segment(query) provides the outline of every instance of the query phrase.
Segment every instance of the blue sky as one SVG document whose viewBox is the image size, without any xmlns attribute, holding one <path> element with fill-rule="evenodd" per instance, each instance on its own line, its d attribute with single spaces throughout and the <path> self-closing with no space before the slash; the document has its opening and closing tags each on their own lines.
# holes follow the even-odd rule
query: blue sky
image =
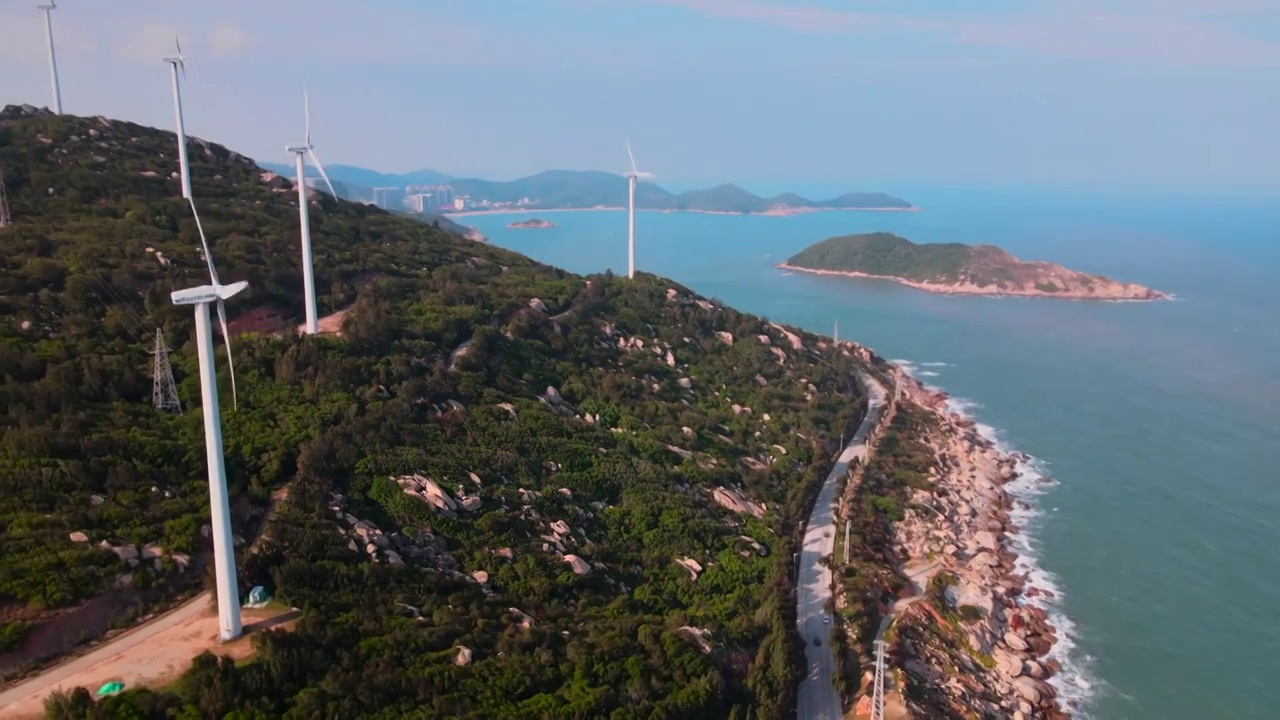
<svg viewBox="0 0 1280 720">
<path fill-rule="evenodd" d="M 434 167 L 451 173 L 506 178 L 550 168 L 623 170 L 623 135 L 630 137 L 642 166 L 673 187 L 730 180 L 764 190 L 789 184 L 871 190 L 916 185 L 1032 185 L 1119 188 L 1280 188 L 1280 4 L 1273 0 L 949 0 L 398 0 L 112 0 L 63 0 L 55 17 L 66 111 L 113 116 L 170 128 L 172 116 L 163 56 L 178 32 L 189 60 L 185 99 L 189 131 L 265 160 L 288 161 L 283 145 L 302 140 L 301 92 L 305 80 L 312 91 L 314 140 L 324 162 L 356 164 L 387 171 Z M 41 14 L 25 0 L 0 0 L 0 102 L 49 103 Z"/>
</svg>

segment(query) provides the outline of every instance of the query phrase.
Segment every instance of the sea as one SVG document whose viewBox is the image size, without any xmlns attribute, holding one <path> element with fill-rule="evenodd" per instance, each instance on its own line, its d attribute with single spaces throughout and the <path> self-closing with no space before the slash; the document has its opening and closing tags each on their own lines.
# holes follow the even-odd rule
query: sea
<svg viewBox="0 0 1280 720">
<path fill-rule="evenodd" d="M 1062 639 L 1055 651 L 1065 664 L 1054 684 L 1078 717 L 1103 719 L 1280 718 L 1280 443 L 1280 201 L 1259 195 L 1113 193 L 1010 189 L 931 189 L 897 192 L 920 207 L 918 212 L 825 212 L 783 217 L 638 212 L 636 265 L 739 309 L 815 331 L 861 342 L 953 396 L 952 407 L 967 414 L 1006 449 L 1029 453 L 1028 475 L 1013 488 L 1029 507 L 1020 514 L 1022 552 L 1035 584 L 1054 593 L 1048 609 Z M 884 281 L 821 277 L 782 271 L 772 267 L 812 243 L 835 235 L 884 230 L 918 242 L 990 243 L 1025 259 L 1045 260 L 1174 293 L 1174 302 L 1113 302 L 933 295 Z M 626 271 L 626 214 L 617 210 L 464 216 L 456 219 L 477 228 L 495 244 L 575 272 Z M 553 229 L 508 229 L 506 223 L 535 216 L 553 221 Z"/>
</svg>

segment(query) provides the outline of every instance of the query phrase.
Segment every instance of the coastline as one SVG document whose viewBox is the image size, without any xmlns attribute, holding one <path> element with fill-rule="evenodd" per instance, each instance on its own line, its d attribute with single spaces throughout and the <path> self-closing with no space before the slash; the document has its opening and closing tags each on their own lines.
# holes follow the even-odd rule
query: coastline
<svg viewBox="0 0 1280 720">
<path fill-rule="evenodd" d="M 830 208 L 822 207 L 773 209 L 760 212 L 742 212 L 682 209 L 636 208 L 637 212 L 678 213 L 689 213 L 719 215 L 734 215 L 768 217 L 782 217 L 819 212 L 917 212 L 921 208 L 914 206 L 902 208 L 896 207 L 872 208 Z M 468 210 L 453 212 L 444 212 L 440 214 L 450 217 L 461 217 L 479 215 L 517 214 L 561 212 L 608 212 L 627 211 L 625 206 L 599 206 L 588 208 L 542 208 L 538 207 L 520 208 L 506 208 L 490 210 Z"/>
<path fill-rule="evenodd" d="M 895 547 L 907 567 L 931 567 L 920 602 L 903 608 L 895 623 L 892 644 L 908 683 L 926 691 L 934 702 L 1016 718 L 1068 718 L 1089 692 L 1081 671 L 1071 664 L 1069 624 L 1057 611 L 1057 590 L 1049 576 L 1037 567 L 1024 527 L 1035 514 L 1023 496 L 1033 494 L 1052 481 L 1034 470 L 1031 457 L 1001 448 L 989 429 L 974 422 L 950 396 L 915 379 L 907 362 L 895 361 L 891 373 L 902 400 L 926 411 L 936 423 L 928 438 L 938 464 L 929 477 L 929 489 L 915 489 L 903 520 L 895 524 Z M 967 682 L 954 682 L 957 671 L 965 675 Z"/>
<path fill-rule="evenodd" d="M 1035 289 L 1003 290 L 993 290 L 971 285 L 941 285 L 909 280 L 895 276 L 870 274 L 856 271 L 842 271 L 811 268 L 790 265 L 783 262 L 773 265 L 778 269 L 817 275 L 886 280 L 908 287 L 936 294 L 993 297 L 1028 297 L 1051 298 L 1069 300 L 1096 300 L 1118 302 L 1148 302 L 1172 300 L 1171 294 L 1135 285 L 1131 286 L 1150 295 L 1136 296 L 1132 294 L 1108 295 L 1070 291 L 1048 292 Z"/>
</svg>

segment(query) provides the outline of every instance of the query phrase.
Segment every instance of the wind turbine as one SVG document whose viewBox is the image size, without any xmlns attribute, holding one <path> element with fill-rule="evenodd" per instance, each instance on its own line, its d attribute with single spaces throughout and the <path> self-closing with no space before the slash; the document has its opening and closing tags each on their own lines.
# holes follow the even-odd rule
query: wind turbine
<svg viewBox="0 0 1280 720">
<path fill-rule="evenodd" d="M 312 335 L 319 333 L 315 293 L 314 274 L 309 217 L 309 207 L 305 173 L 305 162 L 308 156 L 321 175 L 336 200 L 336 192 L 314 150 L 310 134 L 309 95 L 304 88 L 305 140 L 304 145 L 294 146 L 285 146 L 287 151 L 295 154 L 296 177 L 298 193 L 303 272 L 305 313 L 306 317 L 305 332 Z"/>
<path fill-rule="evenodd" d="M 635 193 L 637 180 L 641 178 L 651 178 L 652 174 L 645 172 L 638 171 L 629 141 L 627 139 L 626 146 L 630 162 L 631 170 L 624 175 L 628 180 L 628 278 L 633 280 L 635 272 L 635 239 L 634 235 L 635 225 Z"/>
<path fill-rule="evenodd" d="M 178 124 L 179 158 L 184 193 L 195 219 L 211 284 L 172 292 L 171 298 L 175 305 L 194 305 L 211 510 L 211 531 L 213 543 L 220 639 L 225 642 L 241 636 L 242 627 L 223 448 L 214 351 L 209 304 L 216 302 L 219 322 L 226 347 L 234 409 L 238 406 L 233 360 L 225 309 L 225 300 L 243 291 L 248 285 L 243 281 L 223 286 L 219 281 L 201 221 L 191 194 L 178 81 L 178 68 L 184 61 L 179 44 L 177 57 L 164 59 L 173 66 L 173 87 Z"/>
<path fill-rule="evenodd" d="M 223 285 L 219 283 L 205 237 L 197 215 L 197 225 L 210 274 L 211 284 L 172 292 L 171 298 L 175 305 L 194 305 L 211 510 L 211 526 L 214 554 L 220 640 L 225 642 L 241 636 L 242 627 L 223 448 L 213 338 L 209 305 L 216 302 L 227 354 L 235 406 L 235 385 L 232 353 L 226 321 L 224 301 L 244 290 L 248 284 L 244 281 Z"/>
<path fill-rule="evenodd" d="M 175 35 L 176 56 L 163 57 L 163 61 L 171 65 L 172 87 L 176 120 L 176 129 L 180 168 L 182 196 L 190 200 L 192 196 L 191 185 L 187 153 L 187 147 L 182 108 L 179 75 L 180 68 L 185 79 L 185 58 L 182 53 L 179 40 Z"/>
<path fill-rule="evenodd" d="M 54 44 L 53 29 L 51 15 L 57 4 L 51 0 L 48 4 L 37 5 L 37 9 L 44 11 L 46 28 L 54 108 L 55 114 L 62 114 L 62 107 Z"/>
</svg>

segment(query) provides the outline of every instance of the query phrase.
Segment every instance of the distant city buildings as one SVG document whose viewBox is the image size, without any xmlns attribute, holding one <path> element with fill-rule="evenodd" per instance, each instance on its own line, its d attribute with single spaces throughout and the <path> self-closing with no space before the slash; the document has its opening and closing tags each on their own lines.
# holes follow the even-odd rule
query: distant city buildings
<svg viewBox="0 0 1280 720">
<path fill-rule="evenodd" d="M 385 187 L 373 188 L 372 204 L 387 210 L 397 210 L 421 213 L 459 212 L 471 209 L 480 210 L 515 209 L 538 206 L 539 200 L 523 197 L 516 201 L 492 201 L 487 199 L 473 200 L 469 195 L 457 195 L 453 186 L 448 184 L 410 185 L 402 187 Z"/>
<path fill-rule="evenodd" d="M 398 208 L 402 206 L 404 201 L 405 193 L 404 189 L 399 187 L 375 187 L 373 190 L 373 204 L 381 208 L 389 210 Z"/>
<path fill-rule="evenodd" d="M 386 210 L 407 210 L 418 213 L 444 212 L 465 210 L 469 205 L 467 196 L 457 197 L 451 185 L 440 184 L 438 185 L 410 185 L 403 187 L 387 187 L 373 188 L 373 204 Z"/>
</svg>

